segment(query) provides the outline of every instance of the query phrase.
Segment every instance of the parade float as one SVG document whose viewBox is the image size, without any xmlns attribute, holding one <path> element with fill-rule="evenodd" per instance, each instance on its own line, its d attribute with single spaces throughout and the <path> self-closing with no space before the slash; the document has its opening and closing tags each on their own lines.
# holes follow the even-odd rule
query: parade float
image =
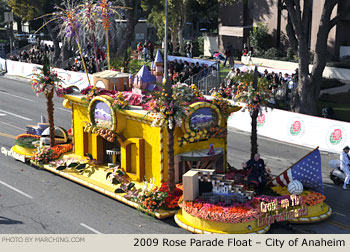
<svg viewBox="0 0 350 252">
<path fill-rule="evenodd" d="M 267 195 L 256 195 L 247 182 L 247 174 L 242 170 L 230 170 L 227 164 L 227 119 L 230 114 L 241 109 L 222 98 L 206 99 L 194 85 L 179 84 L 173 85 L 173 94 L 174 104 L 167 104 L 161 99 L 167 95 L 156 83 L 161 68 L 150 70 L 143 66 L 136 75 L 127 77 L 132 90 L 124 90 L 126 85 L 114 85 L 112 90 L 96 87 L 97 82 L 109 85 L 109 78 L 116 78 L 113 74 L 100 74 L 92 81 L 94 85 L 78 92 L 71 89 L 58 89 L 57 93 L 64 97 L 63 106 L 72 111 L 72 128 L 67 131 L 59 127 L 54 127 L 55 145 L 50 147 L 49 126 L 44 120 L 36 125 L 28 125 L 26 134 L 19 134 L 11 151 L 22 161 L 29 160 L 31 164 L 42 168 L 113 198 L 158 218 L 174 217 L 179 226 L 193 233 L 266 233 L 274 222 L 285 221 L 293 223 L 309 223 L 321 221 L 330 216 L 331 208 L 324 203 L 325 198 L 322 193 L 321 158 L 317 148 L 273 180 L 268 186 Z M 167 131 L 164 122 L 169 113 L 175 118 L 174 132 L 175 178 L 176 186 L 174 193 L 169 192 Z M 160 53 L 156 58 L 161 61 Z"/>
<path fill-rule="evenodd" d="M 309 223 L 323 220 L 330 216 L 331 208 L 324 203 L 322 184 L 320 152 L 316 149 L 280 175 L 270 181 L 266 188 L 266 194 L 257 195 L 247 182 L 246 171 L 231 169 L 227 161 L 227 120 L 230 114 L 242 109 L 219 96 L 209 99 L 203 97 L 195 85 L 177 84 L 171 87 L 171 100 L 162 82 L 163 70 L 163 61 L 159 50 L 150 70 L 144 65 L 135 76 L 120 72 L 106 71 L 95 74 L 91 83 L 88 74 L 89 87 L 79 91 L 69 88 L 63 88 L 57 74 L 44 64 L 44 68 L 33 75 L 32 85 L 37 94 L 42 93 L 47 97 L 48 123 L 43 119 L 36 125 L 27 125 L 25 134 L 18 135 L 12 150 L 1 149 L 2 153 L 44 169 L 115 199 L 158 218 L 174 217 L 179 226 L 193 233 L 266 233 L 274 222 L 287 221 L 294 223 Z M 87 4 L 52 13 L 54 19 L 64 20 L 60 32 L 76 40 L 85 70 L 86 68 L 79 41 L 80 27 L 84 24 L 94 31 L 95 21 L 91 17 L 102 17 L 101 22 L 105 31 L 107 42 L 110 19 L 115 11 L 106 0 L 103 0 L 97 4 Z M 72 111 L 72 128 L 68 130 L 53 125 L 53 93 L 64 98 L 63 106 Z M 174 158 L 173 167 L 169 167 L 170 154 Z M 169 131 L 173 134 L 174 142 L 169 141 Z M 252 109 L 258 106 L 253 98 Z M 254 92 L 254 97 L 263 96 L 258 92 Z M 96 9 L 99 15 L 92 15 Z M 110 70 L 110 61 L 108 55 L 108 65 Z M 175 182 L 177 187 L 171 188 Z"/>
</svg>

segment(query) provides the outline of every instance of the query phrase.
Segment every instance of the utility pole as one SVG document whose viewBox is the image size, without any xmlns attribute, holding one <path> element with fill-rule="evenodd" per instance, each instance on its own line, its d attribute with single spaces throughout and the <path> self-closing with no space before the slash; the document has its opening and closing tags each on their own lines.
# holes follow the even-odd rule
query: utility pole
<svg viewBox="0 0 350 252">
<path fill-rule="evenodd" d="M 164 71 L 163 82 L 165 86 L 166 92 L 169 93 L 167 82 L 168 76 L 168 57 L 167 59 L 168 53 L 168 0 L 165 0 L 165 28 L 164 45 Z"/>
<path fill-rule="evenodd" d="M 13 49 L 12 32 L 13 34 L 12 27 L 13 17 L 13 13 L 11 12 L 4 12 L 4 17 L 5 21 L 7 24 L 7 28 L 10 44 L 10 53 L 12 53 Z"/>
</svg>

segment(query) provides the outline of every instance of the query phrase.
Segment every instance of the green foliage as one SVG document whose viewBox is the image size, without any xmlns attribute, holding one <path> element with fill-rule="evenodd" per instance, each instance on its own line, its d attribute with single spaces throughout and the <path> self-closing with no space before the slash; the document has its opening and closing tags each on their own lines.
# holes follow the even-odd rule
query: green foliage
<svg viewBox="0 0 350 252">
<path fill-rule="evenodd" d="M 43 0 L 28 1 L 24 0 L 9 0 L 8 2 L 9 6 L 11 6 L 13 13 L 18 16 L 22 17 L 23 21 L 30 21 L 34 19 L 36 17 L 40 15 L 39 11 L 32 2 L 34 2 L 40 5 L 40 6 L 44 6 L 47 1 Z"/>
<path fill-rule="evenodd" d="M 260 21 L 253 29 L 250 34 L 250 43 L 253 48 L 254 48 L 255 54 L 260 55 L 262 55 L 264 51 L 269 50 L 267 49 L 271 48 L 271 35 L 268 34 L 268 30 L 267 25 L 263 25 Z"/>
<path fill-rule="evenodd" d="M 265 51 L 263 56 L 268 59 L 278 59 L 282 57 L 283 55 L 283 53 L 278 49 L 274 47 L 272 47 Z"/>
<path fill-rule="evenodd" d="M 38 138 L 30 137 L 26 137 L 28 138 L 19 138 L 15 140 L 15 145 L 16 145 L 27 148 L 35 148 L 35 145 L 34 147 L 33 142 L 38 141 Z"/>
</svg>

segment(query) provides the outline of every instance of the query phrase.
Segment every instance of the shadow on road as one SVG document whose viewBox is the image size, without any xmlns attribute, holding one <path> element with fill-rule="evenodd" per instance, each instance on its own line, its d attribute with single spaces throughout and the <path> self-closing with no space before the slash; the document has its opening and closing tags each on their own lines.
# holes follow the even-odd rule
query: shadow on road
<svg viewBox="0 0 350 252">
<path fill-rule="evenodd" d="M 1 216 L 0 217 L 0 225 L 3 224 L 8 225 L 19 224 L 23 224 L 23 222 L 22 221 L 18 221 L 14 220 Z"/>
</svg>

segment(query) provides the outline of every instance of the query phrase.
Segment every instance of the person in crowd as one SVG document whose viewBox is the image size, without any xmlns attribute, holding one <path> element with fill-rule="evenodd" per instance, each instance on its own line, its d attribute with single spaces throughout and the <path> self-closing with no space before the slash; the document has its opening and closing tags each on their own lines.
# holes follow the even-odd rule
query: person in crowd
<svg viewBox="0 0 350 252">
<path fill-rule="evenodd" d="M 147 62 L 149 57 L 149 52 L 147 48 L 147 46 L 143 47 L 143 48 L 142 52 L 144 57 L 144 61 Z"/>
<path fill-rule="evenodd" d="M 188 58 L 192 58 L 192 46 L 190 42 L 191 41 L 187 41 L 185 49 L 186 50 L 186 54 Z"/>
<path fill-rule="evenodd" d="M 344 181 L 343 188 L 344 189 L 346 190 L 349 183 L 350 177 L 350 169 L 349 171 L 350 163 L 350 159 L 349 152 L 350 148 L 349 146 L 345 146 L 343 149 L 343 151 L 340 155 L 340 169 L 344 172 L 346 176 Z"/>
<path fill-rule="evenodd" d="M 231 67 L 231 69 L 228 74 L 227 73 L 226 79 L 233 79 L 234 76 L 235 78 L 235 68 L 233 67 Z"/>
<path fill-rule="evenodd" d="M 251 159 L 245 163 L 242 164 L 243 169 L 245 170 L 247 175 L 248 183 L 253 186 L 255 190 L 258 195 L 262 194 L 263 192 L 264 187 L 267 181 L 266 176 L 267 171 L 266 173 L 265 165 L 263 159 L 260 158 L 260 154 L 256 152 L 253 159 Z"/>
<path fill-rule="evenodd" d="M 139 42 L 137 46 L 138 56 L 138 60 L 141 60 L 143 48 L 143 46 L 141 42 Z"/>
<path fill-rule="evenodd" d="M 225 60 L 223 65 L 225 68 L 227 61 L 231 55 L 232 51 L 231 53 L 232 48 L 231 44 L 227 46 L 225 52 L 224 51 L 225 56 Z"/>
<path fill-rule="evenodd" d="M 147 46 L 149 53 L 150 58 L 153 62 L 154 58 L 154 54 L 153 56 L 154 52 L 154 46 L 152 42 L 150 41 L 148 41 Z"/>
<path fill-rule="evenodd" d="M 242 55 L 245 56 L 248 54 L 248 48 L 246 43 L 244 43 L 243 50 L 242 51 Z"/>
</svg>

